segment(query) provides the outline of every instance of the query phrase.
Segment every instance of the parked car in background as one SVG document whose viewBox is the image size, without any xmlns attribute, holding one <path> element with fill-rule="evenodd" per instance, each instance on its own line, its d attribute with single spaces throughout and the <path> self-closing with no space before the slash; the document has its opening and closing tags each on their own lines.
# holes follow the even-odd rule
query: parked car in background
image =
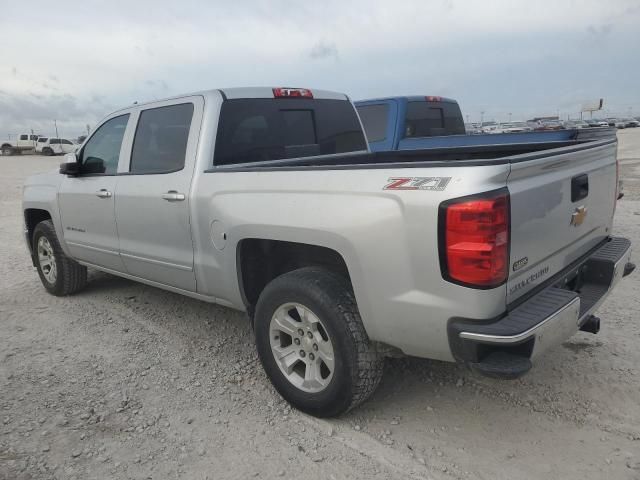
<svg viewBox="0 0 640 480">
<path fill-rule="evenodd" d="M 527 122 L 519 121 L 515 121 L 517 122 L 512 122 L 500 124 L 500 125 L 497 129 L 497 133 L 516 133 L 532 131 L 534 129 Z"/>
<path fill-rule="evenodd" d="M 76 151 L 78 145 L 68 139 L 52 137 L 40 137 L 37 142 L 36 153 L 41 153 L 48 156 L 53 155 L 72 153 Z"/>
<path fill-rule="evenodd" d="M 497 130 L 499 128 L 499 124 L 497 122 L 493 121 L 487 121 L 482 123 L 480 127 L 482 133 L 498 133 Z"/>
<path fill-rule="evenodd" d="M 604 120 L 606 121 L 608 126 L 613 127 L 620 129 L 622 129 L 626 128 L 626 123 L 624 120 L 616 118 L 608 118 Z"/>
<path fill-rule="evenodd" d="M 561 121 L 557 120 L 542 120 L 544 121 L 540 121 L 538 125 L 538 126 L 534 129 L 538 131 L 553 130 L 560 130 L 564 129 L 564 126 Z"/>
<path fill-rule="evenodd" d="M 564 123 L 564 127 L 568 129 L 577 129 L 590 128 L 591 126 L 590 124 L 585 121 L 579 120 L 569 120 L 565 122 Z"/>
<path fill-rule="evenodd" d="M 625 122 L 625 127 L 628 128 L 635 128 L 640 126 L 640 121 L 637 120 L 633 118 L 626 118 L 622 120 Z"/>
<path fill-rule="evenodd" d="M 19 154 L 26 151 L 35 150 L 37 140 L 40 135 L 30 134 L 20 134 L 16 140 L 10 140 L 2 141 L 0 148 L 2 155 L 10 155 Z"/>
<path fill-rule="evenodd" d="M 42 148 L 45 143 L 48 142 L 48 137 L 41 136 L 37 139 L 36 143 L 35 152 L 38 153 L 42 153 Z"/>
<path fill-rule="evenodd" d="M 482 131 L 480 123 L 468 123 L 470 124 L 465 124 L 466 133 L 469 134 L 473 135 L 482 133 Z"/>
</svg>

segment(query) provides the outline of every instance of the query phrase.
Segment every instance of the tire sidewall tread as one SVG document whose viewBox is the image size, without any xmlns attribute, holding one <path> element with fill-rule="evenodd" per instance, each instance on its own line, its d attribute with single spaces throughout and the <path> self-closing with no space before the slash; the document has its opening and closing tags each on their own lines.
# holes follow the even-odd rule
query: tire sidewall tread
<svg viewBox="0 0 640 480">
<path fill-rule="evenodd" d="M 275 279 L 265 287 L 257 303 L 255 319 L 255 331 L 258 354 L 265 370 L 278 392 L 295 407 L 314 416 L 327 417 L 339 415 L 355 407 L 367 399 L 377 387 L 381 379 L 384 360 L 368 337 L 361 320 L 350 284 L 342 276 L 319 267 L 307 267 L 287 273 Z M 335 367 L 331 383 L 319 393 L 305 393 L 290 383 L 281 372 L 271 351 L 269 335 L 270 320 L 276 309 L 286 302 L 296 302 L 304 305 L 320 318 L 334 346 Z"/>
<path fill-rule="evenodd" d="M 44 287 L 50 293 L 57 296 L 66 296 L 80 291 L 87 284 L 87 269 L 66 255 L 62 249 L 58 240 L 52 220 L 47 220 L 39 223 L 35 228 L 33 235 L 33 249 L 36 260 L 37 270 Z M 56 263 L 57 275 L 56 281 L 53 285 L 44 277 L 37 258 L 37 249 L 38 241 L 42 236 L 46 237 L 51 244 L 54 254 L 54 259 Z"/>
</svg>

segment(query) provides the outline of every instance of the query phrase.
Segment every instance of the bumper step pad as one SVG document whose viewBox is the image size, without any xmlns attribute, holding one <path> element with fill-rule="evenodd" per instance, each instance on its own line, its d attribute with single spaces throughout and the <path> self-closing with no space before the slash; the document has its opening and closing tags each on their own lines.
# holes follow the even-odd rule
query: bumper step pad
<svg viewBox="0 0 640 480">
<path fill-rule="evenodd" d="M 490 324 L 485 324 L 465 325 L 464 332 L 508 337 L 519 335 L 540 324 L 541 319 L 549 318 L 556 312 L 568 304 L 579 295 L 575 292 L 555 287 L 550 287 L 537 294 L 532 300 L 524 303 L 510 312 L 509 314 L 498 322 Z"/>
</svg>

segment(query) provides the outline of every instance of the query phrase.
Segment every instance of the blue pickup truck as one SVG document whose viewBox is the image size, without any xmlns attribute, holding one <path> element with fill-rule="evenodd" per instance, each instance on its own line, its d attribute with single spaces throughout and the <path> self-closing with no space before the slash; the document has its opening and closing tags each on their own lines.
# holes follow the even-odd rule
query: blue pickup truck
<svg viewBox="0 0 640 480">
<path fill-rule="evenodd" d="M 354 102 L 364 127 L 371 151 L 409 150 L 454 147 L 502 146 L 509 148 L 518 145 L 536 143 L 548 146 L 556 141 L 562 147 L 567 141 L 594 139 L 612 135 L 612 129 L 606 128 L 576 129 L 511 133 L 467 135 L 459 105 L 454 99 L 437 96 L 400 96 L 394 97 L 363 100 Z"/>
</svg>

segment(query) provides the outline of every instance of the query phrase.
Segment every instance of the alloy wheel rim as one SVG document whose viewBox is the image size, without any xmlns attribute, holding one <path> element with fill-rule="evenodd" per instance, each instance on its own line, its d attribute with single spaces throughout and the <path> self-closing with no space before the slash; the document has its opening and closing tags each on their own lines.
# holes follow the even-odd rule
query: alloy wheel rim
<svg viewBox="0 0 640 480">
<path fill-rule="evenodd" d="M 304 305 L 297 303 L 287 303 L 282 305 L 277 309 L 272 317 L 269 328 L 271 351 L 280 370 L 288 381 L 302 391 L 309 393 L 317 393 L 323 391 L 329 384 L 333 376 L 335 365 L 335 359 L 333 346 L 326 329 L 317 315 Z"/>
<path fill-rule="evenodd" d="M 53 249 L 49 240 L 45 237 L 40 237 L 38 241 L 37 248 L 38 257 L 40 268 L 45 278 L 49 283 L 54 284 L 57 277 L 57 269 Z"/>
</svg>

